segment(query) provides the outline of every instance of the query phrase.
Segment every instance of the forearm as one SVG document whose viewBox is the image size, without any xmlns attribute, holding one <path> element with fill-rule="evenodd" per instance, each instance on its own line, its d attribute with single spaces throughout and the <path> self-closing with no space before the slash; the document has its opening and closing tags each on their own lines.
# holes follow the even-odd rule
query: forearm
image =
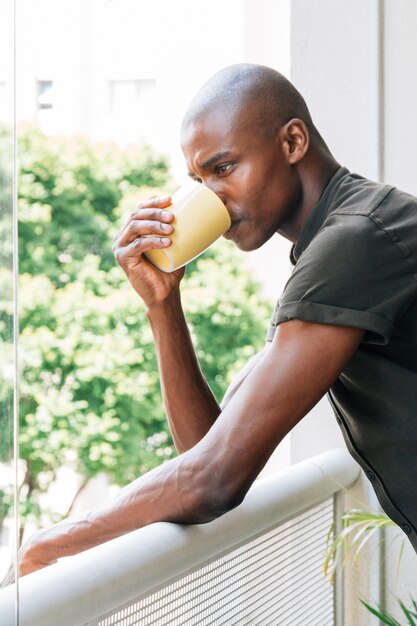
<svg viewBox="0 0 417 626">
<path fill-rule="evenodd" d="M 200 487 L 202 482 L 199 469 L 183 455 L 160 466 L 126 486 L 117 497 L 96 508 L 35 533 L 24 546 L 21 558 L 21 574 L 24 575 L 42 566 L 53 562 L 60 558 L 73 555 L 157 521 L 168 521 L 182 523 L 197 523 L 209 521 L 210 515 L 204 503 L 205 496 Z"/>
<path fill-rule="evenodd" d="M 155 338 L 162 391 L 167 417 L 176 448 L 179 452 L 183 452 L 191 448 L 203 438 L 215 421 L 220 413 L 220 408 L 200 368 L 182 309 L 179 292 L 175 292 L 168 302 L 148 309 L 147 314 Z"/>
</svg>

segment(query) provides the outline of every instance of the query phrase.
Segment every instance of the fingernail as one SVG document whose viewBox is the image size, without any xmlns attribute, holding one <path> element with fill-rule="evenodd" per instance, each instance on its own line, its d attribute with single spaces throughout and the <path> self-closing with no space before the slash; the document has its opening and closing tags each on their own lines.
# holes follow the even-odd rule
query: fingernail
<svg viewBox="0 0 417 626">
<path fill-rule="evenodd" d="M 161 240 L 163 244 L 167 244 L 171 243 L 171 240 L 168 238 L 162 238 Z"/>
<path fill-rule="evenodd" d="M 171 232 L 172 231 L 172 227 L 168 224 L 161 224 L 161 229 L 167 232 Z"/>
<path fill-rule="evenodd" d="M 164 202 L 170 199 L 170 196 L 168 195 L 164 195 L 166 196 L 162 196 L 158 198 L 159 202 Z"/>
</svg>

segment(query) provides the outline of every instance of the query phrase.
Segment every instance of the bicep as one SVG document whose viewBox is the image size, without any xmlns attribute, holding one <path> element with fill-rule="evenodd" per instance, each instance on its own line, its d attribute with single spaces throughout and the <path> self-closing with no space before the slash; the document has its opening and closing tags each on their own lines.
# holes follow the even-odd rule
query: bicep
<svg viewBox="0 0 417 626">
<path fill-rule="evenodd" d="M 365 331 L 355 328 L 327 325 L 292 320 L 279 325 L 271 346 L 241 384 L 207 435 L 195 448 L 207 466 L 208 472 L 222 489 L 227 490 L 232 498 L 247 490 L 281 440 L 320 399 L 338 376 L 357 348 Z"/>
<path fill-rule="evenodd" d="M 250 358 L 243 368 L 237 374 L 228 387 L 220 405 L 221 409 L 224 410 L 226 406 L 245 380 L 250 373 L 262 358 L 270 346 L 270 342 L 268 342 L 263 349 Z"/>
</svg>

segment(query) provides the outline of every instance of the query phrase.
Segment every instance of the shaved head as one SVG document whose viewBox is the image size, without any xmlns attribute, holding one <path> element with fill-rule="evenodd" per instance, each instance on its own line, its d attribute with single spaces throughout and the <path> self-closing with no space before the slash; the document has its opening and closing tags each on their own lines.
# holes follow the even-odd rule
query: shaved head
<svg viewBox="0 0 417 626">
<path fill-rule="evenodd" d="M 225 68 L 211 77 L 203 86 L 192 101 L 184 117 L 182 126 L 183 130 L 203 117 L 211 113 L 223 112 L 227 114 L 232 124 L 241 122 L 247 127 L 256 127 L 258 131 L 267 135 L 272 134 L 293 118 L 299 118 L 305 123 L 310 133 L 317 139 L 321 138 L 314 126 L 304 99 L 294 86 L 280 73 L 266 66 L 250 64 L 237 64 Z"/>
</svg>

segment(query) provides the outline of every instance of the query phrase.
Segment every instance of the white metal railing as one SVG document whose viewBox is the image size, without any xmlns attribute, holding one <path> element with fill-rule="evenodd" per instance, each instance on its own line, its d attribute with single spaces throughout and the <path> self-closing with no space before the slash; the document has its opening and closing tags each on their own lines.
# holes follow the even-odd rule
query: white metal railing
<svg viewBox="0 0 417 626">
<path fill-rule="evenodd" d="M 358 466 L 343 449 L 330 451 L 257 481 L 239 507 L 209 524 L 189 526 L 157 522 L 20 579 L 20 626 L 161 626 L 227 624 L 262 626 L 316 624 L 321 626 L 338 624 L 334 593 L 322 574 L 324 540 L 334 516 L 334 497 L 354 482 L 360 472 Z M 0 590 L 0 625 L 15 626 L 13 607 L 14 592 L 12 587 Z"/>
</svg>

